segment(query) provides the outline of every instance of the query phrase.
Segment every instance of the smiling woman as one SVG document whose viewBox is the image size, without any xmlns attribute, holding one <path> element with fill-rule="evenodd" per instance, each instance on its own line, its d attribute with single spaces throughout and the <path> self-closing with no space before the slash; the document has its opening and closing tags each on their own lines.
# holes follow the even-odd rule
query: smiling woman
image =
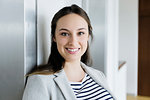
<svg viewBox="0 0 150 100">
<path fill-rule="evenodd" d="M 72 62 L 79 61 L 80 63 L 81 57 L 85 52 L 87 48 L 87 44 L 89 37 L 88 29 L 88 25 L 86 21 L 80 16 L 76 14 L 69 14 L 59 19 L 57 23 L 56 31 L 54 39 L 55 43 L 56 41 L 58 52 L 59 50 L 60 55 L 64 58 L 66 62 Z"/>
<path fill-rule="evenodd" d="M 23 97 L 23 100 L 81 100 L 85 99 L 87 100 L 91 99 L 96 100 L 114 100 L 114 98 L 107 85 L 107 83 L 105 77 L 102 72 L 95 69 L 87 66 L 91 64 L 91 62 L 88 42 L 90 37 L 93 38 L 92 29 L 89 18 L 88 17 L 85 11 L 76 5 L 71 5 L 73 6 L 65 7 L 63 8 L 56 13 L 51 23 L 51 45 L 52 43 L 51 49 L 51 53 L 49 59 L 48 64 L 39 67 L 34 71 L 30 74 L 27 76 L 30 76 L 27 82 Z"/>
</svg>

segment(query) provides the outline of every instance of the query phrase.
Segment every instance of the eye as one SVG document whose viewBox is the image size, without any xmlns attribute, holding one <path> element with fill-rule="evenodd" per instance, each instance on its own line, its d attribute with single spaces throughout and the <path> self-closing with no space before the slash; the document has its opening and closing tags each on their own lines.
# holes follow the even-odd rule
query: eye
<svg viewBox="0 0 150 100">
<path fill-rule="evenodd" d="M 78 35 L 82 35 L 86 33 L 83 32 L 79 32 Z"/>
<path fill-rule="evenodd" d="M 65 32 L 61 33 L 62 36 L 69 36 L 69 34 Z"/>
</svg>

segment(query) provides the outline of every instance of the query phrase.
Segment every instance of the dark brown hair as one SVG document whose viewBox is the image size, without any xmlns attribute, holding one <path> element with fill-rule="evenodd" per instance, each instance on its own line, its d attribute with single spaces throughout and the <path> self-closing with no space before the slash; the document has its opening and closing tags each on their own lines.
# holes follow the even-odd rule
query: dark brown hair
<svg viewBox="0 0 150 100">
<path fill-rule="evenodd" d="M 55 32 L 58 20 L 62 17 L 66 15 L 71 14 L 73 13 L 78 15 L 85 19 L 88 25 L 88 27 L 89 35 L 91 36 L 91 40 L 93 39 L 92 28 L 90 20 L 88 16 L 84 10 L 78 6 L 76 5 L 70 5 L 72 6 L 68 6 L 61 9 L 55 14 L 52 20 L 51 25 L 51 51 L 48 61 L 49 62 L 45 65 L 40 66 L 33 72 L 39 74 L 41 73 L 46 74 L 46 72 L 51 73 L 49 72 L 54 73 L 62 69 L 62 65 L 63 65 L 65 61 L 63 57 L 62 57 L 58 51 L 56 42 L 53 41 L 53 38 L 55 38 Z M 89 42 L 88 45 L 86 52 L 82 55 L 81 60 L 81 62 L 85 63 L 87 65 L 91 65 L 92 63 L 92 61 L 90 57 L 89 48 Z"/>
</svg>

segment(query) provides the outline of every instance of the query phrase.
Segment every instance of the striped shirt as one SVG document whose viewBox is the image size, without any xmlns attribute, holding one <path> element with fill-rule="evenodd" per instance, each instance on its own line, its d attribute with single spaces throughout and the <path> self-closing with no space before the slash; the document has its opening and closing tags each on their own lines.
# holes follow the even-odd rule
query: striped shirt
<svg viewBox="0 0 150 100">
<path fill-rule="evenodd" d="M 81 81 L 83 82 L 70 82 L 70 84 L 76 96 L 77 100 L 114 100 L 110 93 L 104 88 L 93 80 L 88 74 L 86 74 L 83 80 Z"/>
</svg>

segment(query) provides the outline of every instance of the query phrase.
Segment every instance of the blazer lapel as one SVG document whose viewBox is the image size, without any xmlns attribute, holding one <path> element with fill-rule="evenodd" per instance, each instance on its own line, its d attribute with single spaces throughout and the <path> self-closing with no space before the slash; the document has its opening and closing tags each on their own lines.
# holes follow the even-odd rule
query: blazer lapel
<svg viewBox="0 0 150 100">
<path fill-rule="evenodd" d="M 109 88 L 108 84 L 107 86 L 106 78 L 102 72 L 100 75 L 100 72 L 93 71 L 96 69 L 92 69 L 83 63 L 81 61 L 81 65 L 82 67 L 86 72 L 87 73 L 93 78 L 95 82 L 96 82 L 107 90 L 109 91 L 109 92 L 113 97 L 114 99 L 115 97 Z M 116 99 L 115 98 L 115 100 L 116 100 Z"/>
<path fill-rule="evenodd" d="M 63 69 L 61 71 L 53 75 L 57 76 L 54 78 L 54 80 L 58 85 L 58 86 L 63 94 L 66 100 L 76 100 L 76 98 L 74 92 L 71 87 L 69 83 L 65 73 Z"/>
<path fill-rule="evenodd" d="M 90 75 L 94 80 L 95 81 L 102 86 L 107 89 L 108 89 L 108 86 L 105 84 L 107 83 L 105 79 L 104 80 L 104 75 L 103 74 L 99 74 L 95 71 L 94 70 L 96 69 L 93 69 L 93 70 L 83 63 L 81 61 L 81 65 L 83 69 L 84 69 L 86 73 Z"/>
</svg>

